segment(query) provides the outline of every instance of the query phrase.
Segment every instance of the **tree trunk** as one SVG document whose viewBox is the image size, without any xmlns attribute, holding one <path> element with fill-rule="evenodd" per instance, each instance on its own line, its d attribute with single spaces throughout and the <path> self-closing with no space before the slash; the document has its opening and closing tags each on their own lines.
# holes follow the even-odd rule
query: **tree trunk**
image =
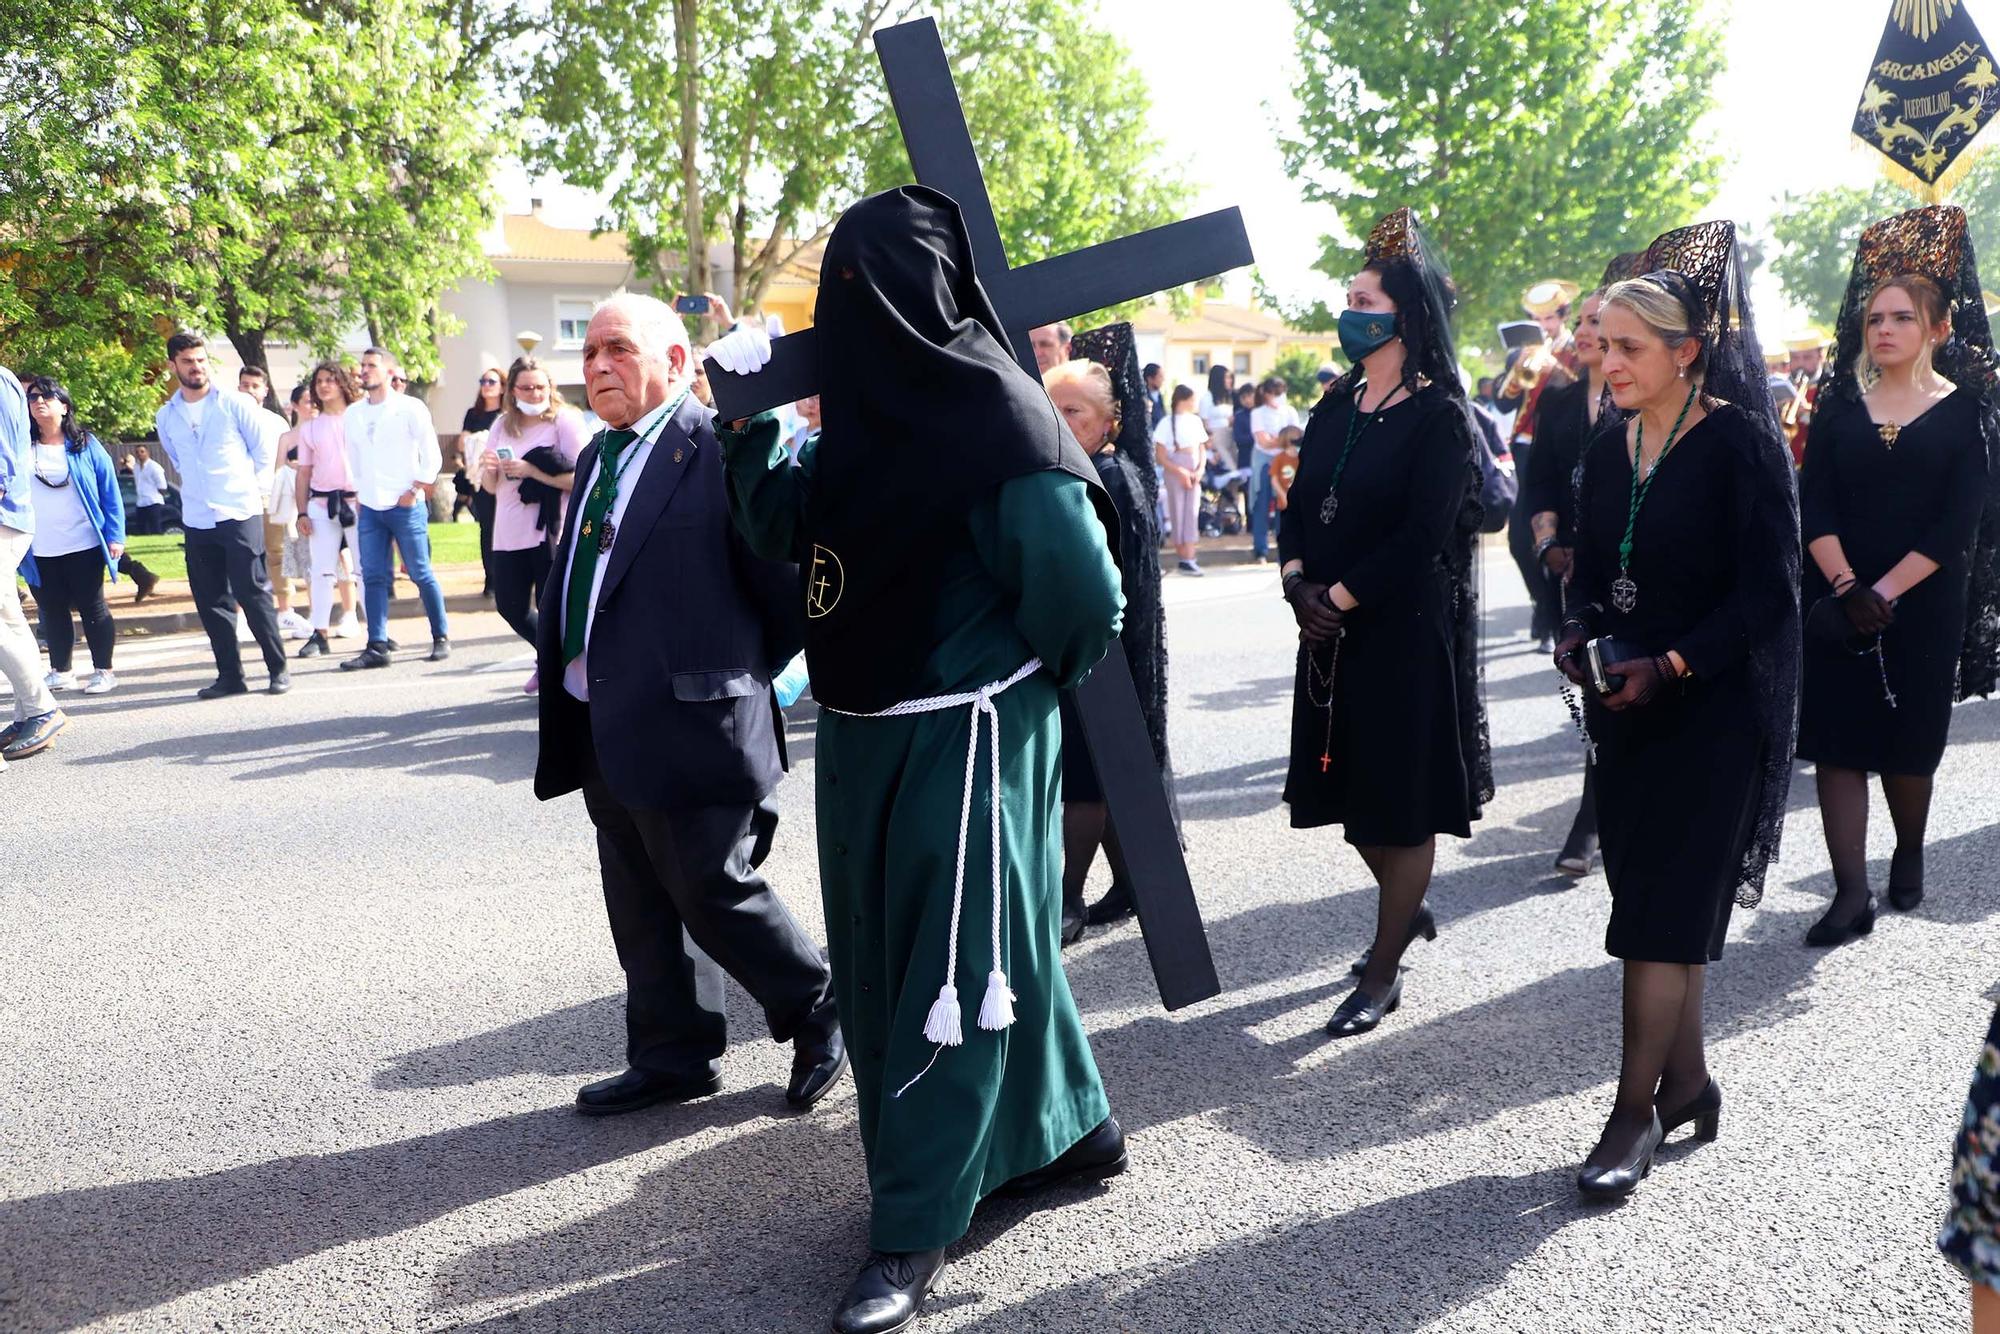
<svg viewBox="0 0 2000 1334">
<path fill-rule="evenodd" d="M 246 329 L 235 327 L 232 319 L 230 325 L 224 332 L 241 360 L 243 366 L 264 369 L 268 381 L 269 377 L 267 354 L 265 349 L 266 331 L 262 329 Z"/>
<path fill-rule="evenodd" d="M 710 292 L 712 282 L 705 227 L 705 208 L 699 168 L 700 138 L 698 46 L 697 23 L 699 0 L 674 0 L 676 54 L 680 119 L 679 144 L 681 163 L 685 232 L 688 248 L 685 290 L 692 293 Z"/>
</svg>

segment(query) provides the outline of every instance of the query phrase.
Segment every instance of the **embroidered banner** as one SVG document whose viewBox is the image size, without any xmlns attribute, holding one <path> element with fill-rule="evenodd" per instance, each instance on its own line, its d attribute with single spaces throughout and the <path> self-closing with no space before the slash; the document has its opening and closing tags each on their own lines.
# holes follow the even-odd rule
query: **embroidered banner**
<svg viewBox="0 0 2000 1334">
<path fill-rule="evenodd" d="M 1891 173 L 1934 200 L 1942 196 L 1966 164 L 1959 158 L 2000 107 L 2000 73 L 1963 0 L 1894 0 L 1855 115 L 1853 133 L 1888 158 Z"/>
</svg>

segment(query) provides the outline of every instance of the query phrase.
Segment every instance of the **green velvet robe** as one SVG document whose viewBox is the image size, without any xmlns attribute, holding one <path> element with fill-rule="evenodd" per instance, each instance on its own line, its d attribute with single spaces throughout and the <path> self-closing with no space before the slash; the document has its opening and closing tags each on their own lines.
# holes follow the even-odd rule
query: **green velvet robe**
<svg viewBox="0 0 2000 1334">
<path fill-rule="evenodd" d="M 1075 685 L 1118 634 L 1122 602 L 1119 577 L 1083 481 L 1049 471 L 1007 481 L 967 515 L 976 555 L 950 574 L 944 623 L 957 627 L 936 650 L 915 695 L 955 694 L 1005 679 L 1033 656 L 1047 668 L 998 696 L 1002 783 L 1003 965 L 1015 996 L 1015 1023 L 996 1033 L 976 1025 L 992 951 L 989 755 L 982 724 L 955 982 L 963 1011 L 963 1045 L 937 1048 L 922 1033 L 944 978 L 971 709 L 880 719 L 821 712 L 816 747 L 818 838 L 829 953 L 842 1029 L 850 1051 L 873 1200 L 871 1245 L 887 1252 L 939 1248 L 963 1236 L 978 1200 L 1010 1179 L 1051 1163 L 1108 1116 L 1108 1104 L 1059 959 L 1061 848 L 1057 688 Z M 793 468 L 769 416 L 753 419 L 740 434 L 723 430 L 734 520 L 753 549 L 769 559 L 803 560 L 812 542 L 802 519 L 818 442 L 808 443 Z M 884 540 L 894 540 L 894 516 L 885 516 Z"/>
</svg>

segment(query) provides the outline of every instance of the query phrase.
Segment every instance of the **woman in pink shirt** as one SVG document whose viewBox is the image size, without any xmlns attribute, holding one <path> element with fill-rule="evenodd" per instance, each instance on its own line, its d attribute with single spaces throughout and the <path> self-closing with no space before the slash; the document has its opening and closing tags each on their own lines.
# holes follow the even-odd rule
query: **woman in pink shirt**
<svg viewBox="0 0 2000 1334">
<path fill-rule="evenodd" d="M 354 580 L 340 575 L 340 553 L 344 542 L 354 552 L 357 575 L 359 548 L 355 525 L 358 513 L 346 450 L 344 413 L 362 394 L 352 372 L 336 361 L 323 361 L 314 368 L 309 383 L 317 414 L 302 420 L 296 431 L 296 471 L 297 531 L 309 544 L 312 633 L 296 655 L 302 659 L 329 653 L 328 636 L 337 579 L 343 615 L 350 624 L 354 618 Z"/>
<path fill-rule="evenodd" d="M 474 464 L 481 488 L 495 496 L 491 573 L 496 608 L 505 621 L 531 645 L 537 644 L 538 614 L 529 605 L 549 576 L 554 545 L 561 530 L 563 506 L 574 482 L 574 465 L 583 443 L 582 415 L 565 405 L 538 360 L 525 356 L 514 361 L 506 377 L 503 414 L 491 425 Z M 532 674 L 524 689 L 533 694 L 538 687 L 538 677 Z"/>
</svg>

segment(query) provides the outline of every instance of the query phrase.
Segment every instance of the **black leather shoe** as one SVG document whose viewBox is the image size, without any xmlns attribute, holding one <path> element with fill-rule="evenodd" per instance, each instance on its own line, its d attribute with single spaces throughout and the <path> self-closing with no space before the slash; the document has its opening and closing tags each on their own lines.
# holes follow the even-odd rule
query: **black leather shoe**
<svg viewBox="0 0 2000 1334">
<path fill-rule="evenodd" d="M 434 637 L 432 648 L 426 660 L 432 662 L 438 662 L 446 660 L 451 656 L 451 646 L 447 637 Z"/>
<path fill-rule="evenodd" d="M 1087 925 L 1094 926 L 1107 925 L 1137 914 L 1128 887 L 1115 881 L 1112 887 L 1101 899 L 1086 910 L 1085 917 Z"/>
<path fill-rule="evenodd" d="M 148 570 L 141 569 L 134 574 L 135 591 L 133 600 L 135 605 L 142 602 L 153 594 L 160 579 L 158 575 Z"/>
<path fill-rule="evenodd" d="M 873 1251 L 843 1297 L 830 1325 L 835 1334 L 895 1334 L 908 1328 L 914 1321 L 944 1263 L 944 1249 L 902 1253 Z"/>
<path fill-rule="evenodd" d="M 578 1092 L 575 1102 L 579 1112 L 588 1115 L 607 1115 L 633 1111 L 665 1101 L 683 1101 L 719 1092 L 722 1082 L 720 1074 L 681 1075 L 633 1068 L 620 1075 L 583 1086 Z"/>
<path fill-rule="evenodd" d="M 248 693 L 247 681 L 240 679 L 233 680 L 219 679 L 208 686 L 197 691 L 197 698 L 204 700 L 211 700 Z"/>
<path fill-rule="evenodd" d="M 1696 1126 L 1695 1138 L 1701 1142 L 1713 1142 L 1719 1135 L 1719 1114 L 1722 1102 L 1722 1093 L 1717 1083 L 1711 1076 L 1702 1092 L 1682 1106 L 1669 1114 L 1656 1111 L 1660 1118 L 1662 1141 L 1680 1127 L 1692 1123 Z"/>
<path fill-rule="evenodd" d="M 295 655 L 299 660 L 330 654 L 330 645 L 325 631 L 314 630 Z"/>
<path fill-rule="evenodd" d="M 1061 1185 L 1095 1183 L 1123 1173 L 1129 1164 L 1122 1128 L 1114 1116 L 1106 1119 L 1046 1167 L 1024 1174 L 1005 1183 L 996 1193 L 1010 1197 L 1031 1196 Z"/>
<path fill-rule="evenodd" d="M 1892 857 L 1889 880 L 1888 897 L 1892 906 L 1898 911 L 1907 913 L 1918 907 L 1924 899 L 1922 849 L 1913 857 L 1906 856 L 1899 847 Z M 1909 862 L 1914 862 L 1914 871 L 1908 866 Z"/>
<path fill-rule="evenodd" d="M 1621 1199 L 1630 1195 L 1650 1172 L 1655 1154 L 1664 1137 L 1658 1114 L 1654 1113 L 1649 1128 L 1621 1161 L 1605 1167 L 1586 1166 L 1578 1173 L 1577 1190 L 1588 1199 L 1603 1201 Z"/>
<path fill-rule="evenodd" d="M 1063 902 L 1060 919 L 1059 936 L 1060 947 L 1066 948 L 1084 938 L 1088 930 L 1087 911 L 1080 895 L 1073 899 L 1065 895 Z"/>
<path fill-rule="evenodd" d="M 1433 915 L 1427 905 L 1420 905 L 1412 919 L 1405 945 L 1405 950 L 1420 937 L 1428 941 L 1435 941 L 1437 934 L 1437 926 Z M 1350 974 L 1357 976 L 1365 973 L 1372 958 L 1372 945 L 1350 965 Z"/>
<path fill-rule="evenodd" d="M 1833 917 L 1837 908 L 1831 907 L 1809 930 L 1804 941 L 1810 947 L 1835 947 L 1854 939 L 1858 939 L 1871 933 L 1877 916 L 1877 901 L 1872 893 L 1867 896 L 1864 907 L 1844 922 L 1836 922 Z"/>
<path fill-rule="evenodd" d="M 1403 981 L 1401 973 L 1380 998 L 1370 997 L 1358 987 L 1343 1000 L 1325 1026 L 1326 1034 L 1336 1038 L 1358 1035 L 1372 1030 L 1390 1013 L 1399 1007 Z"/>
<path fill-rule="evenodd" d="M 281 695 L 288 692 L 292 685 L 288 670 L 281 669 L 271 675 L 267 687 L 267 693 L 274 695 Z"/>
<path fill-rule="evenodd" d="M 388 652 L 393 653 L 399 651 L 401 646 L 394 638 L 389 638 L 382 642 Z"/>
<path fill-rule="evenodd" d="M 829 1027 L 810 1027 L 795 1039 L 792 1069 L 785 1097 L 788 1105 L 801 1110 L 808 1109 L 829 1092 L 849 1065 L 850 1061 L 837 1023 Z"/>
<path fill-rule="evenodd" d="M 1558 873 L 1576 878 L 1587 876 L 1598 856 L 1599 841 L 1595 834 L 1576 838 L 1562 850 L 1554 864 L 1554 868 Z"/>
<path fill-rule="evenodd" d="M 353 670 L 383 668 L 391 665 L 391 645 L 384 643 L 371 643 L 359 654 L 340 663 L 341 670 Z"/>
</svg>

